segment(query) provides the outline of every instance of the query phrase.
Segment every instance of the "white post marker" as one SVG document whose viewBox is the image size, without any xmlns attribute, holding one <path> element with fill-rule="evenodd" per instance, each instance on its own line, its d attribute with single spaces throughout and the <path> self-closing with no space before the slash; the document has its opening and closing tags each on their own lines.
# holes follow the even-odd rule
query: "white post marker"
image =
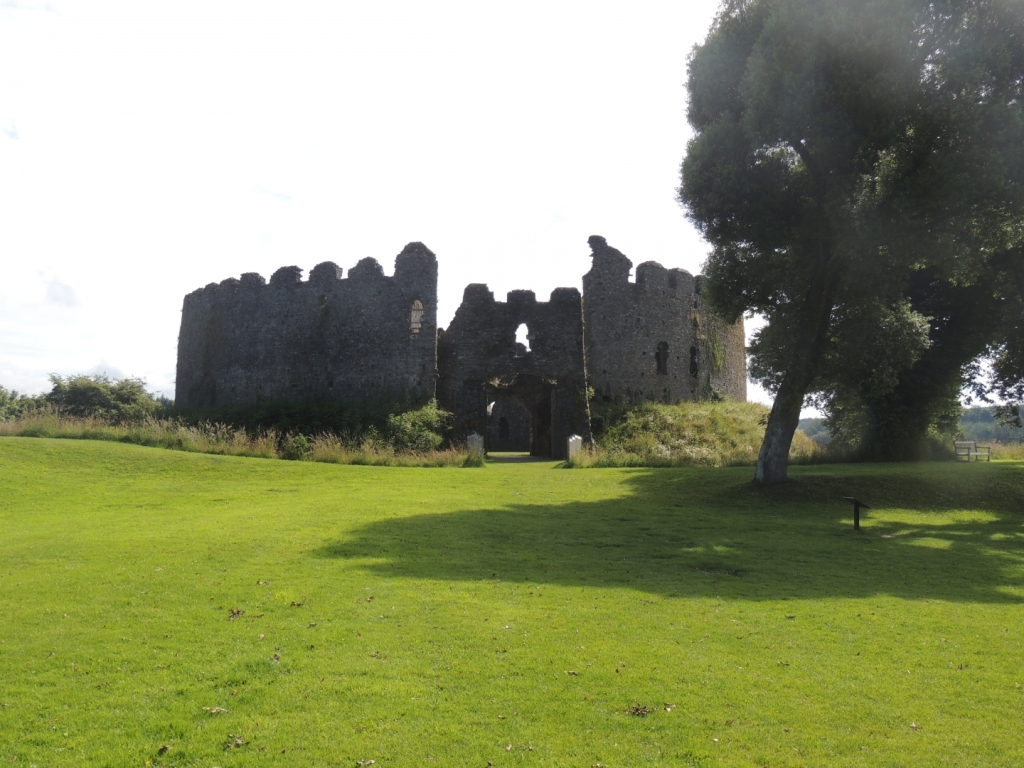
<svg viewBox="0 0 1024 768">
<path fill-rule="evenodd" d="M 482 435 L 472 432 L 467 437 L 467 446 L 470 455 L 482 459 L 484 455 L 484 439 Z"/>
<path fill-rule="evenodd" d="M 568 461 L 573 461 L 582 449 L 582 438 L 578 435 L 570 435 L 567 439 L 567 447 L 566 456 Z"/>
</svg>

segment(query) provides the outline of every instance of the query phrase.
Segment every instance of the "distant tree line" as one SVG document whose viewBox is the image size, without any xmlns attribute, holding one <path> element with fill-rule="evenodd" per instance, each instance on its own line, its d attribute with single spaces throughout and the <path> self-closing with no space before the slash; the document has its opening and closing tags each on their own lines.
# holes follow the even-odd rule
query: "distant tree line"
<svg viewBox="0 0 1024 768">
<path fill-rule="evenodd" d="M 49 377 L 51 384 L 50 392 L 32 397 L 0 386 L 0 420 L 13 420 L 37 413 L 48 411 L 75 418 L 96 418 L 116 423 L 138 421 L 166 414 L 173 405 L 171 401 L 148 392 L 145 381 L 139 378 L 113 379 L 106 375 L 78 375 L 62 376 L 54 374 Z"/>
<path fill-rule="evenodd" d="M 956 430 L 945 436 L 947 440 L 946 449 L 952 448 L 948 441 L 959 437 L 984 443 L 1019 444 L 1024 442 L 1024 428 L 1016 426 L 1000 419 L 1000 410 L 998 406 L 966 407 L 961 416 Z M 802 418 L 799 423 L 799 429 L 821 446 L 831 445 L 832 439 L 826 418 Z"/>
</svg>

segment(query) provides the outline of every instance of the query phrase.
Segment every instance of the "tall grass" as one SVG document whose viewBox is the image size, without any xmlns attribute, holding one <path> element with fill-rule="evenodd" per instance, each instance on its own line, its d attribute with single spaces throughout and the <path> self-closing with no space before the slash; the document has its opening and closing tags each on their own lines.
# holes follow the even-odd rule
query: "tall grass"
<svg viewBox="0 0 1024 768">
<path fill-rule="evenodd" d="M 116 424 L 97 418 L 68 418 L 53 412 L 32 414 L 20 419 L 0 422 L 0 436 L 38 437 L 113 441 L 190 452 L 265 458 L 306 460 L 330 463 L 390 466 L 454 466 L 463 464 L 467 453 L 456 449 L 397 450 L 383 440 L 372 435 L 354 439 L 328 434 L 323 434 L 308 438 L 300 434 L 287 433 L 272 429 L 249 432 L 241 428 L 215 423 L 188 424 L 177 420 L 148 419 L 140 422 Z"/>
<path fill-rule="evenodd" d="M 585 451 L 572 462 L 573 466 L 615 467 L 724 466 L 750 465 L 755 464 L 764 434 L 768 409 L 761 404 L 720 401 L 668 405 L 647 403 L 624 409 L 594 409 L 599 422 L 607 425 L 590 451 Z M 819 451 L 818 445 L 801 431 L 795 434 L 790 456 L 793 463 L 812 461 Z"/>
<path fill-rule="evenodd" d="M 467 451 L 454 448 L 434 448 L 423 450 L 398 450 L 386 442 L 365 437 L 357 442 L 330 434 L 320 434 L 309 440 L 309 450 L 302 458 L 318 462 L 342 464 L 384 466 L 412 466 L 431 467 L 462 466 L 467 457 Z"/>
<path fill-rule="evenodd" d="M 994 460 L 1024 460 L 1024 444 L 1020 443 L 1007 443 L 994 442 L 988 443 L 991 447 L 991 458 Z M 987 444 L 983 442 L 980 444 Z"/>
</svg>

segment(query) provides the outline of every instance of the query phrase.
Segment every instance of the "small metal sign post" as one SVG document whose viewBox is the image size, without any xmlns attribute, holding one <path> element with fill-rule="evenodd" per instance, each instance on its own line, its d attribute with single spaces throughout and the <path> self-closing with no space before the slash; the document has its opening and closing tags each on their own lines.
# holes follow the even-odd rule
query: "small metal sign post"
<svg viewBox="0 0 1024 768">
<path fill-rule="evenodd" d="M 862 507 L 865 509 L 871 509 L 868 505 L 851 496 L 844 496 L 843 499 L 852 503 L 854 508 L 854 530 L 860 530 L 860 511 Z"/>
</svg>

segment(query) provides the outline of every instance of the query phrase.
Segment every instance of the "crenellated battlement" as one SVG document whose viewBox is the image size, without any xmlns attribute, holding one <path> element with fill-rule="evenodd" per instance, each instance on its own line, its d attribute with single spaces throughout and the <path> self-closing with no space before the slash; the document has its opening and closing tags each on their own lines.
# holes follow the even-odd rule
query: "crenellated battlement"
<svg viewBox="0 0 1024 768">
<path fill-rule="evenodd" d="M 438 396 L 441 404 L 455 414 L 455 436 L 460 439 L 472 432 L 488 434 L 489 406 L 497 402 L 506 419 L 519 414 L 519 423 L 528 425 L 531 432 L 523 441 L 534 454 L 563 457 L 567 436 L 577 433 L 590 441 L 590 426 L 586 395 L 586 369 L 583 336 L 582 296 L 576 288 L 554 288 L 548 301 L 538 301 L 534 290 L 514 290 L 507 293 L 505 302 L 497 301 L 486 284 L 469 284 L 449 329 L 439 338 L 438 353 L 440 380 Z M 524 328 L 528 345 L 517 341 L 517 329 Z"/>
<path fill-rule="evenodd" d="M 632 262 L 600 236 L 589 238 L 593 262 L 583 281 L 584 289 L 557 287 L 544 302 L 532 290 L 512 290 L 499 302 L 486 284 L 469 284 L 448 331 L 437 329 L 437 258 L 423 243 L 410 243 L 396 256 L 391 277 L 374 257 L 362 258 L 346 272 L 331 260 L 313 266 L 306 280 L 299 265 L 281 266 L 267 279 L 253 272 L 209 284 L 185 296 L 179 340 L 176 400 L 182 408 L 233 407 L 265 402 L 362 401 L 383 393 L 425 400 L 434 396 L 455 413 L 458 438 L 472 431 L 491 436 L 490 412 L 496 407 L 507 425 L 529 425 L 530 435 L 495 437 L 510 445 L 528 443 L 532 452 L 560 456 L 570 433 L 589 439 L 588 385 L 604 400 L 679 402 L 723 395 L 745 400 L 745 358 L 742 321 L 731 326 L 707 311 L 700 297 L 701 277 L 651 261 L 640 263 L 631 282 Z M 517 331 L 525 326 L 525 339 L 517 341 Z"/>
<path fill-rule="evenodd" d="M 361 400 L 383 392 L 423 399 L 434 396 L 436 385 L 435 345 L 437 297 L 437 260 L 422 243 L 411 243 L 396 257 L 394 276 L 385 276 L 379 261 L 364 257 L 347 274 L 334 262 L 319 263 L 304 281 L 302 268 L 293 265 L 277 268 L 268 281 L 255 272 L 210 284 L 185 296 L 180 333 L 176 401 L 186 408 L 237 406 L 276 400 Z"/>
<path fill-rule="evenodd" d="M 727 324 L 707 310 L 700 297 L 700 277 L 678 268 L 669 269 L 652 260 L 637 265 L 635 283 L 629 280 L 633 262 L 595 235 L 589 239 L 593 268 L 583 277 L 588 374 L 591 385 L 602 400 L 678 402 L 724 396 L 739 400 L 746 400 L 746 366 L 742 318 L 737 324 Z"/>
<path fill-rule="evenodd" d="M 378 281 L 402 283 L 408 285 L 426 277 L 428 282 L 431 274 L 436 278 L 437 263 L 434 254 L 421 243 L 411 243 L 396 257 L 394 276 L 386 276 L 380 263 L 372 257 L 363 258 L 350 269 L 347 278 L 343 277 L 343 269 L 333 262 L 321 262 L 310 271 L 308 280 L 303 279 L 303 269 L 295 265 L 279 267 L 271 276 L 269 282 L 257 273 L 245 273 L 239 278 L 228 278 L 218 283 L 211 283 L 186 295 L 185 301 L 202 296 L 230 296 L 240 290 L 255 291 L 261 289 L 269 289 L 305 287 L 312 290 L 345 289 L 343 284 L 349 281 L 359 283 Z"/>
</svg>

